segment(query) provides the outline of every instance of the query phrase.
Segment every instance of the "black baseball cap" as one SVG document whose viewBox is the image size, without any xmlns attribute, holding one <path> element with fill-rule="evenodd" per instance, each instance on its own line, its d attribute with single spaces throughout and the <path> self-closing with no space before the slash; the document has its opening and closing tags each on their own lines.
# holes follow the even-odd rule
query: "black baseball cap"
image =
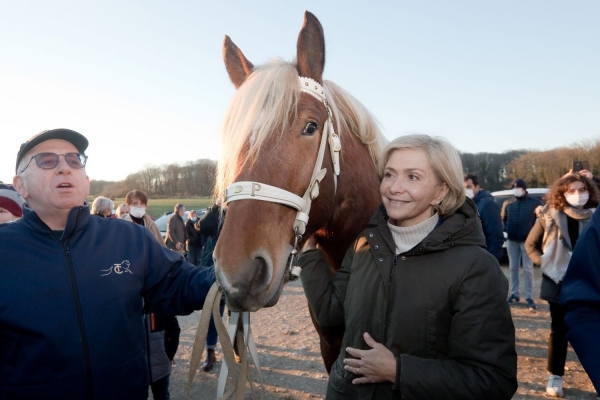
<svg viewBox="0 0 600 400">
<path fill-rule="evenodd" d="M 18 165 L 25 154 L 35 146 L 47 140 L 54 139 L 61 139 L 69 142 L 74 145 L 79 152 L 83 154 L 87 148 L 89 143 L 87 139 L 81 134 L 73 130 L 62 128 L 57 128 L 59 129 L 46 130 L 39 133 L 30 138 L 27 142 L 21 144 L 17 157 L 15 169 L 15 173 L 17 173 Z"/>
</svg>

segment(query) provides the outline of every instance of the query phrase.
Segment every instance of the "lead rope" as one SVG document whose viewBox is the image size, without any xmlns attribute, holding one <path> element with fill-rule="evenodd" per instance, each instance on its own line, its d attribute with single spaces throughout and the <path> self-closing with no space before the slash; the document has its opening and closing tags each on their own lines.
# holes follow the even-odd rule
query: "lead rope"
<svg viewBox="0 0 600 400">
<path fill-rule="evenodd" d="M 250 371 L 248 353 L 250 353 L 250 357 L 255 365 L 260 382 L 261 392 L 261 399 L 265 399 L 264 388 L 264 383 L 260 368 L 257 349 L 250 328 L 250 316 L 248 312 L 232 312 L 230 318 L 229 329 L 226 328 L 220 315 L 219 308 L 221 293 L 219 285 L 215 282 L 207 295 L 198 325 L 190 362 L 190 368 L 188 374 L 187 399 L 190 399 L 191 386 L 202 357 L 211 316 L 214 320 L 220 340 L 224 358 L 220 374 L 216 398 L 220 400 L 243 400 L 246 388 L 246 381 L 248 381 L 253 394 L 253 398 L 256 398 L 256 392 Z M 238 319 L 243 323 L 243 332 L 237 332 L 238 349 L 241 362 L 240 367 L 236 365 L 232 342 L 237 330 Z M 231 385 L 229 390 L 224 393 L 229 374 L 231 378 Z"/>
</svg>

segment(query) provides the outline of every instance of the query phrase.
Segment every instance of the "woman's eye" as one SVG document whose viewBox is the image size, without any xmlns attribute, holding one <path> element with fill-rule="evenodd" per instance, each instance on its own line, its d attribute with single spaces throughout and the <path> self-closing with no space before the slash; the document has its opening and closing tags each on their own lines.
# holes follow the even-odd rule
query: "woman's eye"
<svg viewBox="0 0 600 400">
<path fill-rule="evenodd" d="M 311 136 L 315 134 L 317 130 L 317 124 L 314 122 L 309 122 L 304 129 L 304 130 L 302 133 L 302 135 Z"/>
<path fill-rule="evenodd" d="M 418 180 L 419 178 L 415 175 L 409 175 L 409 180 Z"/>
</svg>

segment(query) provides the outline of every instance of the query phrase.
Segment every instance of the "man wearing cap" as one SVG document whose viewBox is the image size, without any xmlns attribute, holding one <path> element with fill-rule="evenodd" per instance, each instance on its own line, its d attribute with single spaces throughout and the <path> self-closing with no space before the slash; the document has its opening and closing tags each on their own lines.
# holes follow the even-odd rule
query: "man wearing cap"
<svg viewBox="0 0 600 400">
<path fill-rule="evenodd" d="M 86 200 L 89 190 L 89 180 L 85 173 L 87 140 L 83 135 L 69 129 L 55 129 L 40 133 L 21 146 L 17 156 L 14 187 L 26 202 L 21 220 L 0 226 L 0 370 L 0 398 L 129 399 L 147 399 L 149 383 L 143 320 L 142 299 L 148 312 L 160 311 L 170 314 L 187 314 L 202 307 L 206 295 L 215 278 L 207 270 L 199 269 L 188 263 L 179 255 L 161 246 L 146 228 L 118 219 L 92 218 Z"/>
<path fill-rule="evenodd" d="M 525 241 L 531 229 L 536 221 L 536 207 L 544 205 L 541 201 L 528 195 L 527 190 L 527 186 L 524 180 L 517 178 L 512 182 L 511 187 L 514 197 L 505 201 L 502 208 L 501 215 L 504 225 L 504 230 L 507 234 L 507 251 L 509 259 L 510 277 L 510 295 L 508 299 L 509 304 L 520 302 L 519 285 L 519 266 L 522 261 L 524 273 L 524 291 L 528 308 L 536 309 L 537 307 L 533 299 L 533 262 L 529 257 L 525 248 Z"/>
<path fill-rule="evenodd" d="M 24 201 L 13 188 L 12 185 L 0 184 L 0 224 L 10 222 L 18 219 L 22 217 L 22 208 Z"/>
</svg>

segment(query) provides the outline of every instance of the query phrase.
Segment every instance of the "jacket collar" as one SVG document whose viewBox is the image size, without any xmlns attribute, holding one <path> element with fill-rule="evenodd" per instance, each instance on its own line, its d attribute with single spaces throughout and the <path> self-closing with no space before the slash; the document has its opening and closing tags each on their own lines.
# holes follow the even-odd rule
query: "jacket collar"
<svg viewBox="0 0 600 400">
<path fill-rule="evenodd" d="M 90 217 L 90 210 L 89 205 L 86 200 L 83 205 L 72 208 L 69 212 L 67 222 L 61 240 L 63 240 L 84 229 L 85 228 Z M 37 230 L 42 229 L 50 229 L 39 217 L 36 212 L 25 204 L 23 207 L 23 217 L 22 219 L 25 225 Z"/>
</svg>

